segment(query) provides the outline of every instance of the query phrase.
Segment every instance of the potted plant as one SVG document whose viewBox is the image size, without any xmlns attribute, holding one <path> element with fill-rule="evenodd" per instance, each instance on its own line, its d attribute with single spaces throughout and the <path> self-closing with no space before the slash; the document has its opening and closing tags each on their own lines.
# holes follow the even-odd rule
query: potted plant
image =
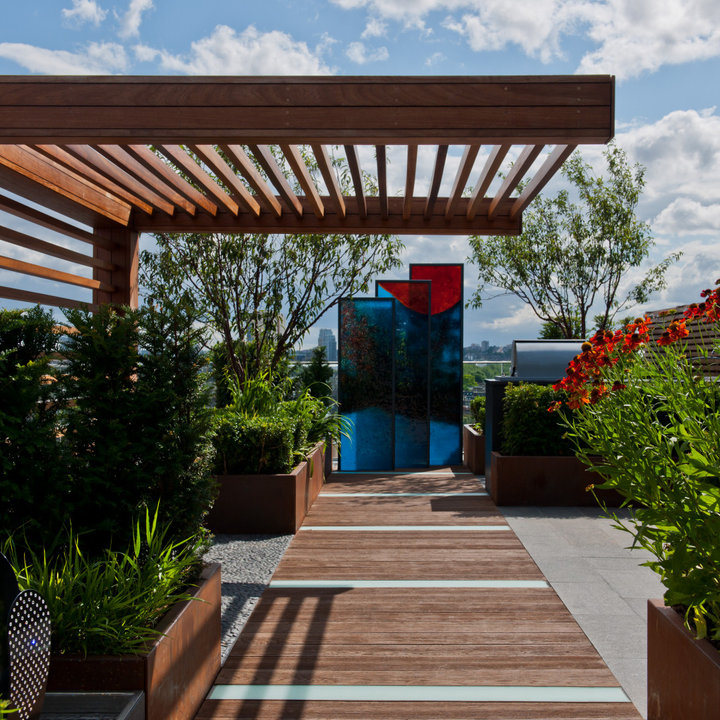
<svg viewBox="0 0 720 720">
<path fill-rule="evenodd" d="M 463 453 L 465 465 L 475 474 L 481 475 L 485 474 L 485 396 L 477 396 L 469 403 L 473 422 L 463 426 Z"/>
<path fill-rule="evenodd" d="M 262 374 L 255 378 L 247 379 L 243 387 L 235 380 L 230 381 L 233 398 L 233 404 L 218 409 L 214 443 L 216 450 L 215 472 L 220 494 L 207 518 L 207 525 L 214 533 L 296 533 L 325 481 L 326 438 L 339 442 L 347 421 L 329 409 L 325 398 L 315 398 L 307 388 L 295 400 L 282 400 L 283 389 L 274 387 L 266 375 Z"/>
<path fill-rule="evenodd" d="M 604 479 L 603 488 L 611 488 L 634 503 L 628 523 L 611 514 L 618 526 L 633 535 L 633 543 L 648 550 L 654 558 L 646 564 L 658 573 L 666 589 L 664 601 L 648 603 L 648 716 L 651 720 L 704 719 L 716 718 L 720 704 L 720 475 L 720 394 L 716 381 L 703 377 L 686 353 L 687 324 L 694 322 L 700 331 L 719 337 L 720 295 L 719 289 L 703 291 L 704 302 L 690 306 L 685 316 L 652 337 L 650 318 L 638 318 L 622 331 L 597 333 L 583 348 L 557 387 L 568 391 L 568 405 L 575 410 L 564 418 L 580 458 Z"/>
<path fill-rule="evenodd" d="M 16 571 L 20 588 L 36 590 L 47 601 L 52 625 L 51 656 L 48 684 L 49 692 L 112 692 L 145 691 L 145 717 L 149 720 L 162 720 L 169 717 L 192 720 L 220 668 L 220 570 L 217 564 L 202 566 L 199 554 L 205 543 L 201 536 L 180 543 L 167 539 L 167 527 L 159 527 L 157 509 L 152 519 L 147 512 L 144 521 L 135 524 L 131 546 L 124 551 L 107 549 L 98 557 L 84 554 L 83 539 L 70 531 L 57 547 L 36 552 L 9 536 L 2 547 Z"/>
<path fill-rule="evenodd" d="M 503 397 L 503 419 L 500 451 L 493 451 L 488 489 L 494 502 L 499 505 L 544 505 L 575 506 L 594 505 L 598 502 L 588 488 L 600 481 L 576 456 L 559 416 L 547 410 L 563 396 L 549 386 L 526 383 L 508 386 Z M 614 493 L 602 493 L 605 502 L 618 504 L 619 500 Z"/>
</svg>

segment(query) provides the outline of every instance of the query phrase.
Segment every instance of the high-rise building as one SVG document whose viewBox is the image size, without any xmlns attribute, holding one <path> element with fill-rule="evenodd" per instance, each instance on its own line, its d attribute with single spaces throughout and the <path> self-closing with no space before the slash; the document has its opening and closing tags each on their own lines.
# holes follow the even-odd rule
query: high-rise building
<svg viewBox="0 0 720 720">
<path fill-rule="evenodd" d="M 319 329 L 318 345 L 326 348 L 326 358 L 329 362 L 333 362 L 337 361 L 337 343 L 336 338 L 332 330 L 328 329 Z"/>
</svg>

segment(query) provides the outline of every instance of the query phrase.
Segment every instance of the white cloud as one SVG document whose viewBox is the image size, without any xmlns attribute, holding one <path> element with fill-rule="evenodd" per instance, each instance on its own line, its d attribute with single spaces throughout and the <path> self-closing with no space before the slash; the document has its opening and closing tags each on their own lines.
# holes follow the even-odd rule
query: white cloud
<svg viewBox="0 0 720 720">
<path fill-rule="evenodd" d="M 353 62 L 357 64 L 365 64 L 371 62 L 377 62 L 389 59 L 389 53 L 386 47 L 382 46 L 373 50 L 368 50 L 364 43 L 358 41 L 350 43 L 346 51 L 347 57 Z"/>
<path fill-rule="evenodd" d="M 581 59 L 578 71 L 584 73 L 609 73 L 626 78 L 653 71 L 666 64 L 677 64 L 720 56 L 720 4 L 715 0 L 515 0 L 511 2 L 504 0 L 331 0 L 337 5 L 348 10 L 366 9 L 373 21 L 389 20 L 399 22 L 405 26 L 425 29 L 429 14 L 442 12 L 447 15 L 441 22 L 442 26 L 461 35 L 474 51 L 497 51 L 515 45 L 528 55 L 546 62 L 563 57 L 562 41 L 565 36 L 584 36 L 597 45 Z"/>
<path fill-rule="evenodd" d="M 652 72 L 667 64 L 678 64 L 720 56 L 720 5 L 714 0 L 662 0 L 658 2 L 631 0 L 608 0 L 597 5 L 590 14 L 592 21 L 587 35 L 599 45 L 598 49 L 583 58 L 578 70 L 583 73 L 614 73 L 620 78 L 637 76 L 645 72 Z"/>
<path fill-rule="evenodd" d="M 89 23 L 99 26 L 107 14 L 107 10 L 102 9 L 94 0 L 72 0 L 73 8 L 63 8 L 61 12 L 64 18 L 71 23 L 78 25 Z"/>
<path fill-rule="evenodd" d="M 441 52 L 436 52 L 431 55 L 425 60 L 425 66 L 430 67 L 437 65 L 448 58 Z"/>
<path fill-rule="evenodd" d="M 720 239 L 720 199 L 717 203 L 705 205 L 690 197 L 681 197 L 674 200 L 657 215 L 652 222 L 653 231 L 662 235 L 672 235 L 678 237 L 693 235 L 711 235 Z"/>
<path fill-rule="evenodd" d="M 154 53 L 159 57 L 161 66 L 164 70 L 193 75 L 308 75 L 331 74 L 333 70 L 322 61 L 321 54 L 329 44 L 329 39 L 324 37 L 321 45 L 312 52 L 304 42 L 296 41 L 289 35 L 280 31 L 261 33 L 252 25 L 240 33 L 225 25 L 218 25 L 211 35 L 192 43 L 189 56 L 173 55 L 163 50 L 156 50 L 147 46 L 139 46 L 134 50 L 140 59 L 152 59 Z"/>
<path fill-rule="evenodd" d="M 128 8 L 126 12 L 120 19 L 120 27 L 118 34 L 121 38 L 125 39 L 138 36 L 143 14 L 145 12 L 153 7 L 153 0 L 130 0 Z"/>
<path fill-rule="evenodd" d="M 361 35 L 362 38 L 375 37 L 384 37 L 387 33 L 387 24 L 377 18 L 370 17 L 367 22 L 365 29 Z"/>
<path fill-rule="evenodd" d="M 656 122 L 631 129 L 617 136 L 617 143 L 625 149 L 632 160 L 640 163 L 647 168 L 644 201 L 648 206 L 648 216 L 657 216 L 663 208 L 679 197 L 691 197 L 706 205 L 720 202 L 720 115 L 712 108 L 704 110 L 680 110 L 669 113 Z"/>
<path fill-rule="evenodd" d="M 93 43 L 88 44 L 83 51 L 73 53 L 68 51 L 51 50 L 21 43 L 0 43 L 0 57 L 14 61 L 30 72 L 63 75 L 87 75 L 108 74 L 125 71 L 128 65 L 124 47 L 115 43 Z"/>
</svg>

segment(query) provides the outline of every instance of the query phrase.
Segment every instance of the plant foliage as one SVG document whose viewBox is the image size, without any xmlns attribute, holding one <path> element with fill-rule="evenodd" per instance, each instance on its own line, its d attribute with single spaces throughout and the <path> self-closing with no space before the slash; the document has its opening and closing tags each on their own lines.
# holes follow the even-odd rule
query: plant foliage
<svg viewBox="0 0 720 720">
<path fill-rule="evenodd" d="M 475 428 L 478 432 L 483 433 L 485 429 L 486 407 L 486 396 L 477 396 L 470 401 L 470 410 Z"/>
<path fill-rule="evenodd" d="M 84 537 L 68 530 L 62 549 L 51 556 L 44 551 L 27 550 L 26 543 L 18 543 L 11 537 L 6 539 L 2 548 L 16 571 L 20 588 L 36 590 L 45 600 L 50 612 L 52 631 L 52 651 L 56 653 L 106 654 L 112 655 L 142 651 L 160 634 L 154 627 L 171 605 L 191 598 L 186 589 L 199 570 L 198 552 L 203 542 L 196 537 L 179 543 L 168 539 L 167 527 L 161 525 L 157 509 L 152 517 L 146 510 L 144 520 L 137 520 L 132 527 L 131 542 L 126 551 L 106 549 L 101 557 L 91 557 L 82 549 Z"/>
<path fill-rule="evenodd" d="M 573 455 L 572 445 L 568 439 L 564 437 L 566 430 L 559 415 L 548 412 L 548 407 L 565 396 L 549 386 L 522 383 L 515 385 L 508 385 L 503 398 L 503 421 L 501 431 L 501 453 L 508 455 L 549 456 Z"/>
<path fill-rule="evenodd" d="M 596 333 L 573 362 L 558 387 L 569 391 L 568 405 L 577 409 L 567 421 L 569 434 L 577 448 L 579 457 L 605 478 L 602 488 L 613 488 L 633 503 L 629 523 L 608 512 L 618 527 L 632 534 L 635 543 L 649 551 L 654 558 L 646 564 L 659 574 L 666 588 L 665 601 L 668 606 L 682 606 L 688 626 L 693 627 L 698 637 L 708 636 L 720 644 L 720 429 L 720 394 L 717 383 L 701 376 L 686 353 L 687 322 L 701 323 L 705 332 L 714 338 L 714 353 L 720 352 L 720 291 L 706 291 L 706 301 L 687 310 L 686 320 L 672 323 L 654 343 L 649 335 L 650 318 L 639 318 L 621 331 Z"/>
</svg>

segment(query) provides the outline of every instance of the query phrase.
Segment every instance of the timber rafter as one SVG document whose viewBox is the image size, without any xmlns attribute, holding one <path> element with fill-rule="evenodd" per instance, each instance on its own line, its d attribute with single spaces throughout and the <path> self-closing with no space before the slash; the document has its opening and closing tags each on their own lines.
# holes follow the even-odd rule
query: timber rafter
<svg viewBox="0 0 720 720">
<path fill-rule="evenodd" d="M 58 77 L 0 76 L 0 208 L 42 228 L 94 247 L 93 273 L 119 277 L 127 241 L 135 248 L 138 232 L 394 233 L 399 234 L 515 234 L 521 231 L 522 211 L 553 176 L 577 145 L 605 143 L 614 135 L 614 78 L 607 76 L 453 77 Z M 55 237 L 32 238 L 24 228 L 22 233 L 5 232 L 2 241 L 58 259 L 77 260 L 77 244 L 60 251 Z M 73 283 L 94 289 L 94 302 L 117 295 L 116 288 L 134 286 L 127 278 L 123 282 Z M 391 188 L 388 170 L 392 147 L 402 146 L 405 166 L 398 169 L 405 188 Z M 435 160 L 430 177 L 419 176 L 421 154 L 428 145 Z M 27 268 L 19 254 L 4 263 L 18 273 Z M 55 267 L 46 277 L 68 283 L 68 273 Z M 450 157 L 461 153 L 463 157 L 450 174 Z M 113 257 L 99 261 L 99 247 Z"/>
</svg>

